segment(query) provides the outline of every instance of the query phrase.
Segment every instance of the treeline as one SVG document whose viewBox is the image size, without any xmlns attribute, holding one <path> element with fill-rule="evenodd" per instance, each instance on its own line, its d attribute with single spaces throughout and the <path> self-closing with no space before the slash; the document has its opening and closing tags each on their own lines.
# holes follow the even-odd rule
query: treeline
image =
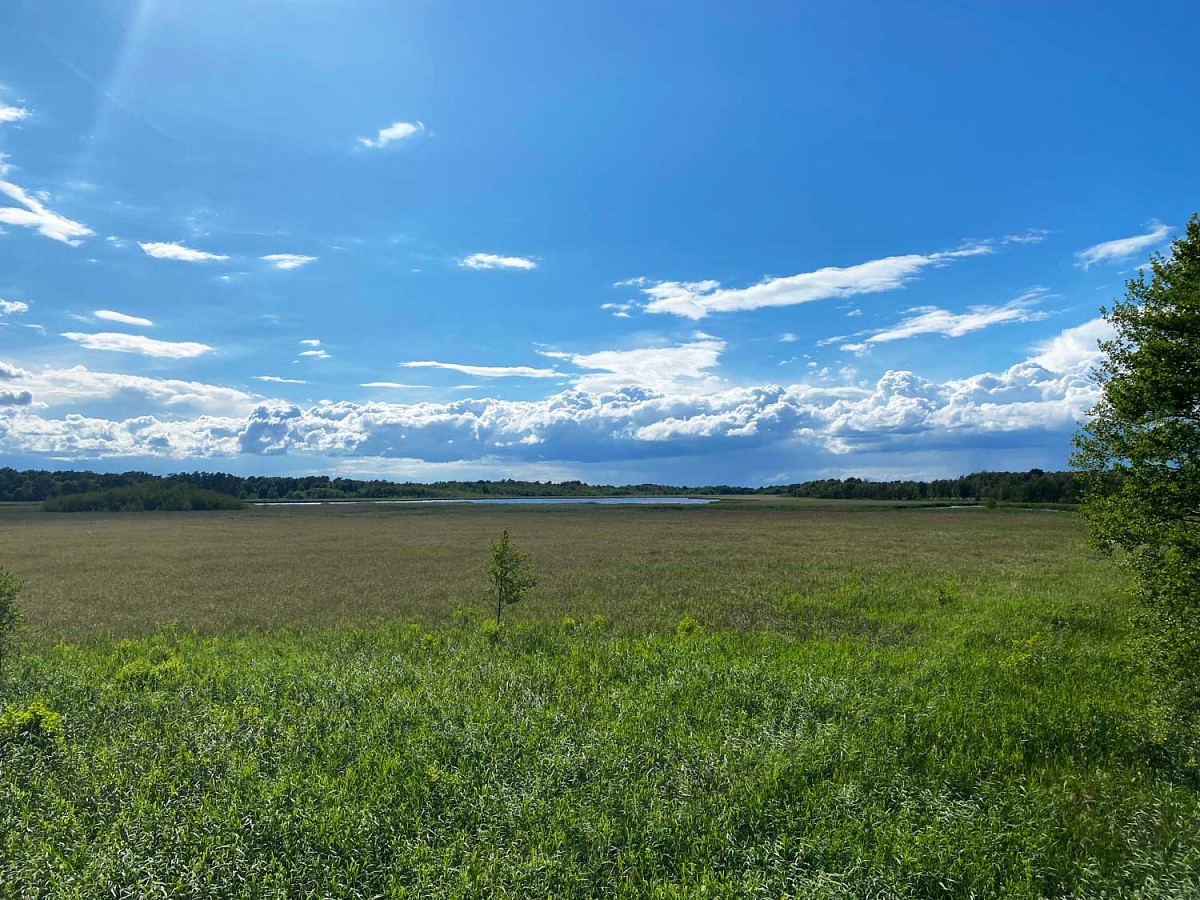
<svg viewBox="0 0 1200 900">
<path fill-rule="evenodd" d="M 159 476 L 144 472 L 107 473 L 0 469 L 0 501 L 46 501 L 54 498 L 117 491 L 149 485 L 177 485 L 247 501 L 278 500 L 432 499 L 527 497 L 567 497 L 727 495 L 773 495 L 827 499 L 978 501 L 993 499 L 1003 502 L 1036 503 L 1075 503 L 1079 494 L 1078 480 L 1073 472 L 1046 472 L 1037 468 L 1024 472 L 978 472 L 956 478 L 927 481 L 871 481 L 853 477 L 756 488 L 727 485 L 677 486 L 646 483 L 620 486 L 587 484 L 581 481 L 545 482 L 506 479 L 497 481 L 443 481 L 431 483 L 396 482 L 321 476 L 240 476 L 216 472 L 194 472 Z M 121 493 L 125 501 L 136 502 L 138 497 L 154 498 L 158 494 Z M 186 495 L 163 490 L 162 496 L 177 499 Z M 186 494 L 195 507 L 197 493 Z"/>
<path fill-rule="evenodd" d="M 176 511 L 244 509 L 246 504 L 238 497 L 199 488 L 189 484 L 164 481 L 148 481 L 132 485 L 75 494 L 64 494 L 47 498 L 43 503 L 43 509 L 50 512 L 134 512 L 163 510 Z"/>
<path fill-rule="evenodd" d="M 878 482 L 854 478 L 813 481 L 787 486 L 785 493 L 789 496 L 825 499 L 908 500 L 963 500 L 976 501 L 992 499 L 1001 502 L 1034 503 L 1077 503 L 1080 495 L 1080 484 L 1075 472 L 1047 472 L 1036 468 L 1025 472 L 979 472 L 955 478 L 926 481 L 907 480 Z"/>
</svg>

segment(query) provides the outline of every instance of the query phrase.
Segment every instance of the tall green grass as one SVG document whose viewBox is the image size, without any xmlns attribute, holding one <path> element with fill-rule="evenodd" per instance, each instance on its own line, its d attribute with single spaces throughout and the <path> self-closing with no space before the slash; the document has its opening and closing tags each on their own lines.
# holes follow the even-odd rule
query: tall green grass
<svg viewBox="0 0 1200 900">
<path fill-rule="evenodd" d="M 27 660 L 14 708 L 41 701 L 62 719 L 43 733 L 0 735 L 0 884 L 9 896 L 394 896 L 429 897 L 580 896 L 734 897 L 1193 896 L 1200 888 L 1200 805 L 1195 791 L 1151 766 L 1137 721 L 1142 691 L 1126 660 L 1102 648 L 1075 653 L 1067 637 L 1047 635 L 1016 643 L 947 639 L 916 647 L 879 647 L 858 639 L 799 641 L 775 634 L 680 632 L 622 636 L 600 624 L 525 624 L 491 635 L 466 622 L 428 632 L 416 625 L 205 638 L 167 632 L 143 640 L 61 647 Z"/>
</svg>

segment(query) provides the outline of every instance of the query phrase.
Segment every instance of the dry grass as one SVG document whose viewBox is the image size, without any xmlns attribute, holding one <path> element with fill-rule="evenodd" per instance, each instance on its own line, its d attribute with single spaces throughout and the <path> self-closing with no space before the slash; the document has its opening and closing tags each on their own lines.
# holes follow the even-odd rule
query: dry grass
<svg viewBox="0 0 1200 900">
<path fill-rule="evenodd" d="M 230 513 L 48 514 L 27 506 L 0 511 L 0 564 L 29 583 L 23 599 L 35 632 L 44 639 L 77 639 L 96 633 L 140 635 L 167 621 L 208 632 L 284 626 L 325 626 L 400 618 L 435 624 L 449 620 L 457 608 L 483 611 L 487 546 L 503 527 L 531 554 L 542 583 L 528 600 L 511 611 L 518 619 L 607 616 L 620 628 L 669 628 L 689 614 L 709 627 L 881 631 L 884 637 L 921 625 L 922 609 L 912 596 L 989 600 L 972 608 L 980 615 L 1028 614 L 1050 601 L 1103 599 L 1110 607 L 1117 583 L 1113 571 L 1086 551 L 1080 526 L 1072 515 L 1042 512 L 868 508 L 845 504 L 728 502 L 713 507 L 459 506 L 270 507 Z"/>
</svg>

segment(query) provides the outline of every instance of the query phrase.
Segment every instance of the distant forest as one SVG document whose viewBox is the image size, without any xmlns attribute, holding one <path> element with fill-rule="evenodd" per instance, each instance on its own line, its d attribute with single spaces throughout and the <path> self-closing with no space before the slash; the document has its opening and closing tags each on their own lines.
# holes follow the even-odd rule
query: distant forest
<svg viewBox="0 0 1200 900">
<path fill-rule="evenodd" d="M 106 473 L 71 471 L 18 470 L 0 467 L 0 501 L 47 501 L 55 498 L 119 490 L 124 500 L 154 496 L 181 498 L 185 495 L 169 490 L 173 484 L 188 487 L 186 495 L 191 501 L 210 492 L 242 500 L 431 499 L 582 496 L 771 495 L 825 499 L 997 501 L 1027 503 L 1073 503 L 1078 501 L 1079 482 L 1075 473 L 1033 469 L 1026 472 L 979 472 L 954 478 L 925 481 L 873 481 L 853 477 L 753 488 L 724 485 L 686 486 L 643 484 L 618 486 L 586 484 L 580 481 L 550 482 L 506 480 L 494 481 L 445 481 L 430 483 L 404 483 L 322 476 L 237 476 L 223 473 L 197 472 L 159 476 L 144 472 Z"/>
</svg>

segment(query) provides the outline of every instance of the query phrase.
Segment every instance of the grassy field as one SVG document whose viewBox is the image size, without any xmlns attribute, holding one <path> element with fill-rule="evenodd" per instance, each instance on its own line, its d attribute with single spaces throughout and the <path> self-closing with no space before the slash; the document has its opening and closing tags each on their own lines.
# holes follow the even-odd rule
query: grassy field
<svg viewBox="0 0 1200 900">
<path fill-rule="evenodd" d="M 1167 766 L 1146 733 L 1147 686 L 1127 648 L 1127 607 L 1112 567 L 1087 552 L 1073 516 L 1039 511 L 890 509 L 859 505 L 750 501 L 705 508 L 303 507 L 200 514 L 48 515 L 31 508 L 0 510 L 0 564 L 26 579 L 32 647 L 0 687 L 0 896 L 235 896 L 1196 897 L 1200 891 L 1200 792 Z M 504 526 L 532 557 L 543 582 L 500 633 L 488 629 L 484 571 L 488 543 Z"/>
</svg>

